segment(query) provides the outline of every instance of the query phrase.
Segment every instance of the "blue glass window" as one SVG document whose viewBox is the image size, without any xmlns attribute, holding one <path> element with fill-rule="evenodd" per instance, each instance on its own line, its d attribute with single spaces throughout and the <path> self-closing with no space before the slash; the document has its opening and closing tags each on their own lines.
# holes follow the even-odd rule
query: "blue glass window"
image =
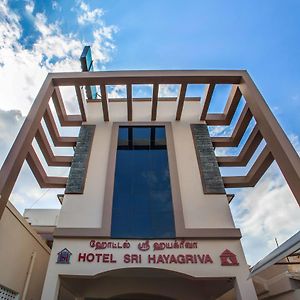
<svg viewBox="0 0 300 300">
<path fill-rule="evenodd" d="M 119 131 L 114 186 L 112 215 L 111 236 L 114 238 L 175 238 L 175 231 L 173 210 L 170 180 L 165 130 L 164 126 L 152 126 L 148 127 L 140 126 L 134 126 L 130 127 L 120 126 Z"/>
</svg>

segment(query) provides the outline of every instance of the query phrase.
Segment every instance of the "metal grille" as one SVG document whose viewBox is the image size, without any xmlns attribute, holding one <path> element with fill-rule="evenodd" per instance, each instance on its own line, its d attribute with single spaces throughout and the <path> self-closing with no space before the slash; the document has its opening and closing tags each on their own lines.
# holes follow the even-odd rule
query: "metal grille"
<svg viewBox="0 0 300 300">
<path fill-rule="evenodd" d="M 18 293 L 15 292 L 1 285 L 0 286 L 0 300 L 15 300 L 19 299 Z"/>
</svg>

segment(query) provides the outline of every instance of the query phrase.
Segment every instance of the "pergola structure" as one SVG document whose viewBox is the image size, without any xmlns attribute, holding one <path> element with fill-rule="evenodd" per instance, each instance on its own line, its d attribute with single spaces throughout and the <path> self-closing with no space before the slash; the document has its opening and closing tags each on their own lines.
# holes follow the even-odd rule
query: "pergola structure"
<svg viewBox="0 0 300 300">
<path fill-rule="evenodd" d="M 194 70 L 190 71 L 120 71 L 96 72 L 49 73 L 42 86 L 23 125 L 7 157 L 0 172 L 0 217 L 1 217 L 24 161 L 26 160 L 39 184 L 43 188 L 65 188 L 67 181 L 67 177 L 53 177 L 47 175 L 32 145 L 35 138 L 49 166 L 71 166 L 73 156 L 58 156 L 54 155 L 46 134 L 41 123 L 44 120 L 54 146 L 65 147 L 76 147 L 77 137 L 60 136 L 49 102 L 51 97 L 61 126 L 80 126 L 86 121 L 85 102 L 96 101 L 102 102 L 103 122 L 110 122 L 109 105 L 115 99 L 109 99 L 107 92 L 107 85 L 126 85 L 127 97 L 117 101 L 127 101 L 127 121 L 134 121 L 133 101 L 151 101 L 151 121 L 155 122 L 157 118 L 158 105 L 159 101 L 177 101 L 177 108 L 174 112 L 174 121 L 180 121 L 185 101 L 193 100 L 186 96 L 188 84 L 205 84 L 206 88 L 202 100 L 202 108 L 199 112 L 199 121 L 211 126 L 230 125 L 243 95 L 245 102 L 244 106 L 231 136 L 225 137 L 212 137 L 213 147 L 237 147 L 240 143 L 251 120 L 255 119 L 255 125 L 240 153 L 236 156 L 217 156 L 218 166 L 234 167 L 247 165 L 263 139 L 266 144 L 246 176 L 222 176 L 225 188 L 237 188 L 254 186 L 275 159 L 280 169 L 296 199 L 300 205 L 300 160 L 298 155 L 267 105 L 263 97 L 246 71 L 222 71 Z M 223 113 L 207 113 L 216 84 L 227 84 L 232 86 L 225 108 Z M 76 92 L 80 111 L 80 115 L 67 115 L 60 90 L 60 86 L 73 86 Z M 153 85 L 151 99 L 138 99 L 132 97 L 132 88 L 133 84 L 142 84 Z M 177 98 L 159 98 L 158 93 L 160 84 L 180 84 L 180 90 Z M 82 86 L 100 86 L 101 95 L 100 99 L 85 99 Z"/>
</svg>

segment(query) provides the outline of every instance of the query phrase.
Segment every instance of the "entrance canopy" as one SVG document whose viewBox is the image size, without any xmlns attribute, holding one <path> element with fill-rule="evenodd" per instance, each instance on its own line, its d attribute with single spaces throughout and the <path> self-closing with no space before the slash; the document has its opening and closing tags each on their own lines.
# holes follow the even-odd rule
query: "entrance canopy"
<svg viewBox="0 0 300 300">
<path fill-rule="evenodd" d="M 153 268 L 126 268 L 102 273 L 94 277 L 90 276 L 61 276 L 61 286 L 59 299 L 67 299 L 63 296 L 67 293 L 70 293 L 76 297 L 83 297 L 86 299 L 138 299 L 142 300 L 153 299 L 195 299 L 199 300 L 216 299 L 223 295 L 234 287 L 234 278 L 196 278 L 177 272 Z"/>
</svg>

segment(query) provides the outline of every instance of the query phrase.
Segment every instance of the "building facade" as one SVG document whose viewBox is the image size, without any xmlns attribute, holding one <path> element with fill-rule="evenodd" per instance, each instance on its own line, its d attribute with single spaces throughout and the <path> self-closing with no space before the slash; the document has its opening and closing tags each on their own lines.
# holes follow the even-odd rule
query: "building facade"
<svg viewBox="0 0 300 300">
<path fill-rule="evenodd" d="M 226 193 L 226 188 L 254 186 L 275 159 L 299 203 L 300 160 L 295 151 L 246 71 L 128 71 L 124 72 L 63 73 L 49 74 L 39 93 L 26 121 L 1 171 L 1 206 L 6 203 L 22 164 L 26 159 L 41 187 L 56 187 L 65 188 L 61 209 L 53 235 L 54 239 L 42 295 L 43 300 L 63 299 L 258 299 L 253 285 L 240 241 L 241 232 L 234 224 L 229 206 L 232 196 Z M 216 84 L 231 84 L 231 91 L 223 113 L 209 113 L 209 107 Z M 71 166 L 68 178 L 47 176 L 32 144 L 34 137 L 49 166 Z M 246 166 L 263 140 L 265 145 L 247 174 L 243 176 L 221 176 L 219 166 Z M 67 115 L 59 86 L 73 86 L 79 105 L 80 115 Z M 237 121 L 230 137 L 211 137 L 207 126 L 229 126 L 235 116 Z M 215 156 L 215 147 L 237 147 L 245 135 L 245 142 L 238 156 Z M 178 97 L 159 97 L 159 89 L 161 84 L 180 84 Z M 78 137 L 60 136 L 58 125 L 53 116 L 56 111 L 60 126 L 81 126 Z M 152 98 L 135 98 L 132 92 L 134 85 L 151 85 Z M 55 156 L 49 143 L 49 137 L 57 147 L 75 147 L 74 156 Z M 203 97 L 186 97 L 187 87 L 193 84 L 206 84 Z M 107 90 L 110 85 L 124 85 L 126 92 L 124 98 L 110 98 Z M 100 96 L 95 99 L 85 99 L 83 86 L 100 86 Z M 239 114 L 237 108 L 240 103 L 244 106 Z M 55 109 L 51 110 L 49 104 L 51 98 Z M 251 119 L 256 124 L 250 129 Z M 43 118 L 45 125 L 40 124 Z"/>
</svg>

